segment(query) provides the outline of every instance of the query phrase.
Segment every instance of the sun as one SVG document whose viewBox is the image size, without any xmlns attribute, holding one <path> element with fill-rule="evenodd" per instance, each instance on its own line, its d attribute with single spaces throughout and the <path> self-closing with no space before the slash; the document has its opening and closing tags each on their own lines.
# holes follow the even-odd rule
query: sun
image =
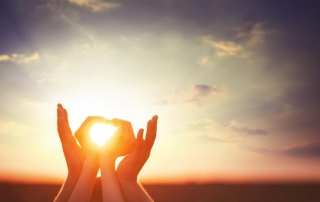
<svg viewBox="0 0 320 202">
<path fill-rule="evenodd" d="M 104 124 L 100 123 L 101 124 L 96 124 L 91 128 L 90 133 L 91 139 L 97 144 L 101 146 L 113 135 L 117 128 L 113 126 L 108 124 Z"/>
</svg>

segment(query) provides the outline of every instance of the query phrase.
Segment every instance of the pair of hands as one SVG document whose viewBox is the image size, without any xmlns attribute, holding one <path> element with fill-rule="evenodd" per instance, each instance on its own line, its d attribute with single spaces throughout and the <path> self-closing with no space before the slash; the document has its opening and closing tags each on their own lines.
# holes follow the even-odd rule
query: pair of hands
<svg viewBox="0 0 320 202">
<path fill-rule="evenodd" d="M 83 166 L 84 161 L 90 159 L 94 160 L 98 155 L 100 163 L 108 159 L 129 154 L 119 164 L 117 170 L 117 176 L 119 180 L 130 181 L 137 181 L 137 176 L 148 158 L 156 137 L 157 125 L 157 115 L 148 121 L 145 140 L 143 137 L 144 129 L 139 129 L 136 140 L 134 142 L 130 136 L 134 137 L 132 127 L 129 122 L 118 119 L 114 119 L 111 121 L 107 120 L 102 117 L 88 117 L 79 128 L 75 134 L 81 145 L 80 147 L 72 134 L 69 124 L 67 110 L 60 104 L 58 104 L 57 115 L 58 131 L 67 165 L 69 174 L 74 175 L 79 175 Z M 116 134 L 104 145 L 99 150 L 97 147 L 91 140 L 88 134 L 92 125 L 98 122 L 109 123 L 118 127 Z"/>
</svg>

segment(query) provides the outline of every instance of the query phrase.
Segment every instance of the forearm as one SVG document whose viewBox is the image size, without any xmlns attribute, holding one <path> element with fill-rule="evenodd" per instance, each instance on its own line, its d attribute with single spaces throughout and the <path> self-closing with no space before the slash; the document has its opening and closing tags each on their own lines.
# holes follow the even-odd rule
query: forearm
<svg viewBox="0 0 320 202">
<path fill-rule="evenodd" d="M 84 163 L 83 168 L 81 172 L 81 174 L 73 191 L 69 201 L 72 202 L 86 202 L 91 200 L 91 197 L 95 182 L 97 173 L 99 168 L 97 162 L 93 160 L 86 160 Z"/>
<path fill-rule="evenodd" d="M 69 173 L 66 180 L 63 185 L 62 188 L 56 197 L 54 201 L 55 202 L 67 202 L 69 199 L 76 185 L 80 175 L 80 173 L 78 174 L 71 174 Z"/>
<path fill-rule="evenodd" d="M 121 189 L 122 193 L 126 201 L 127 202 L 137 202 L 135 201 L 144 202 L 153 202 L 152 198 L 151 198 L 140 183 L 136 181 L 132 181 L 118 179 Z"/>
<path fill-rule="evenodd" d="M 122 195 L 120 186 L 117 179 L 115 168 L 115 159 L 110 159 L 101 161 L 100 163 L 101 175 L 102 187 L 103 201 L 105 202 L 109 201 L 116 202 L 125 202 L 125 201 Z"/>
</svg>

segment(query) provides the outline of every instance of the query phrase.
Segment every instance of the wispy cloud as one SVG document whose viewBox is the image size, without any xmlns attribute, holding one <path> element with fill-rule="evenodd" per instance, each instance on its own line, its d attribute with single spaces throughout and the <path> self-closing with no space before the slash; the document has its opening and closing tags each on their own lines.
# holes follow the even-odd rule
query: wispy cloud
<svg viewBox="0 0 320 202">
<path fill-rule="evenodd" d="M 114 9 L 120 6 L 121 5 L 120 3 L 104 1 L 102 0 L 69 0 L 69 2 L 75 4 L 79 6 L 83 6 L 88 8 L 95 12 L 99 12 L 100 11 Z"/>
<path fill-rule="evenodd" d="M 161 99 L 157 101 L 156 100 L 153 104 L 165 106 L 165 105 L 174 104 L 182 104 L 182 105 L 187 103 L 190 104 L 195 104 L 196 106 L 200 106 L 204 105 L 206 101 L 214 97 L 220 97 L 224 95 L 225 95 L 225 89 L 221 88 L 216 87 L 218 86 L 203 84 L 195 84 L 190 87 L 189 90 L 179 91 L 175 88 L 172 90 L 170 99 Z"/>
<path fill-rule="evenodd" d="M 287 156 L 305 158 L 313 158 L 320 157 L 320 141 L 315 141 L 317 142 L 313 142 L 305 143 L 293 146 L 282 150 L 280 153 Z"/>
<path fill-rule="evenodd" d="M 232 120 L 226 123 L 218 122 L 210 118 L 206 118 L 205 120 L 199 121 L 189 123 L 186 130 L 191 133 L 198 134 L 202 135 L 198 136 L 199 140 L 213 142 L 242 142 L 246 140 L 242 138 L 244 134 L 248 137 L 253 138 L 259 135 L 266 135 L 269 133 L 265 130 L 259 129 L 251 129 L 251 127 L 245 127 L 247 126 L 241 127 L 237 125 L 245 125 L 242 123 L 240 123 L 234 120 Z M 267 153 L 267 150 L 263 148 L 264 149 L 249 147 L 245 150 L 248 150 L 261 153 Z"/>
<path fill-rule="evenodd" d="M 235 28 L 235 37 L 233 37 L 228 40 L 221 40 L 217 39 L 212 36 L 206 36 L 202 37 L 202 42 L 210 46 L 216 50 L 218 57 L 235 57 L 248 58 L 253 54 L 251 49 L 255 46 L 264 42 L 266 33 L 261 23 L 247 23 L 243 25 Z M 208 63 L 208 57 L 203 57 L 200 62 L 202 64 Z"/>
<path fill-rule="evenodd" d="M 203 38 L 203 42 L 209 45 L 215 49 L 216 49 L 217 53 L 217 54 L 219 57 L 230 56 L 235 56 L 246 57 L 247 52 L 246 54 L 244 51 L 242 45 L 232 41 L 225 41 L 213 40 L 215 39 L 211 36 L 206 36 L 204 37 Z"/>
<path fill-rule="evenodd" d="M 242 128 L 233 126 L 229 128 L 238 133 L 240 133 L 250 135 L 266 135 L 269 133 L 265 130 L 259 129 L 253 129 L 246 127 L 240 127 Z"/>
<path fill-rule="evenodd" d="M 9 61 L 10 60 L 10 56 L 8 55 L 0 55 L 0 62 L 2 62 Z"/>
<path fill-rule="evenodd" d="M 22 64 L 26 64 L 32 62 L 32 61 L 36 61 L 41 59 L 39 54 L 40 53 L 36 52 L 29 56 L 25 56 L 24 54 L 18 54 L 14 53 L 10 55 L 5 55 L 7 54 L 1 55 L 0 56 L 0 62 L 7 62 L 9 61 Z"/>
<path fill-rule="evenodd" d="M 254 46 L 258 44 L 263 43 L 265 40 L 266 31 L 263 28 L 262 24 L 260 23 L 246 23 L 246 24 L 235 29 L 237 31 L 237 35 L 235 36 L 238 38 L 244 39 L 245 40 L 245 44 L 249 46 Z"/>
</svg>

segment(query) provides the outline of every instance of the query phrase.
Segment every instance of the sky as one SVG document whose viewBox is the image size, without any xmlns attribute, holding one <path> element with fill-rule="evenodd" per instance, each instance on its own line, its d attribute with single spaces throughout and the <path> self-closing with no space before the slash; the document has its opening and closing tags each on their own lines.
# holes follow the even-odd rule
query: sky
<svg viewBox="0 0 320 202">
<path fill-rule="evenodd" d="M 68 173 L 57 131 L 56 120 L 56 105 L 61 102 L 68 111 L 71 128 L 75 132 L 86 116 L 99 115 L 109 119 L 120 118 L 131 122 L 136 133 L 139 128 L 145 128 L 148 120 L 156 113 L 159 117 L 157 138 L 150 157 L 140 174 L 142 182 L 175 183 L 285 181 L 320 181 L 320 83 L 319 79 L 320 71 L 320 18 L 318 1 L 250 0 L 153 0 L 122 0 L 114 1 L 92 0 L 1 0 L 0 8 L 0 181 L 19 182 L 62 182 Z"/>
</svg>

